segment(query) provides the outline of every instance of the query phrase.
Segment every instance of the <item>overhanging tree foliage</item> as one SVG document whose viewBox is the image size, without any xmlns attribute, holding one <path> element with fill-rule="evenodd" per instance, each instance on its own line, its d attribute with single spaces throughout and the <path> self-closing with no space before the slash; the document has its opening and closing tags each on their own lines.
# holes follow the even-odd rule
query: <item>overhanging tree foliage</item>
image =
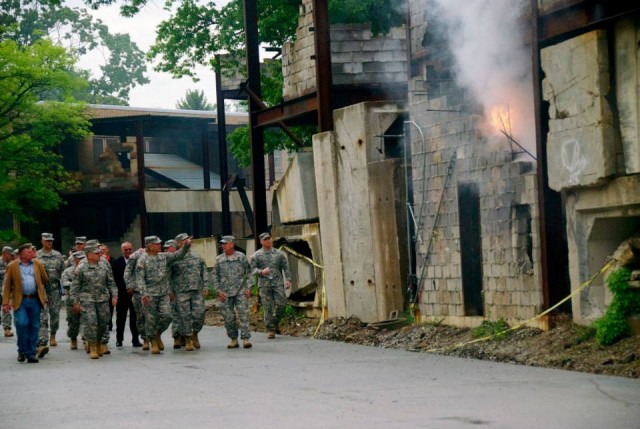
<svg viewBox="0 0 640 429">
<path fill-rule="evenodd" d="M 216 104 L 209 103 L 207 99 L 202 90 L 187 90 L 184 98 L 180 99 L 176 104 L 176 109 L 189 110 L 207 110 L 211 111 L 216 109 Z"/>
<path fill-rule="evenodd" d="M 56 209 L 61 202 L 60 192 L 72 183 L 60 163 L 60 157 L 54 151 L 65 138 L 74 141 L 81 140 L 90 133 L 90 125 L 82 104 L 74 103 L 71 95 L 87 83 L 71 73 L 75 61 L 64 49 L 45 40 L 39 40 L 28 46 L 20 46 L 13 40 L 0 41 L 0 205 L 4 212 L 16 216 L 19 221 L 33 221 L 36 213 Z"/>
</svg>

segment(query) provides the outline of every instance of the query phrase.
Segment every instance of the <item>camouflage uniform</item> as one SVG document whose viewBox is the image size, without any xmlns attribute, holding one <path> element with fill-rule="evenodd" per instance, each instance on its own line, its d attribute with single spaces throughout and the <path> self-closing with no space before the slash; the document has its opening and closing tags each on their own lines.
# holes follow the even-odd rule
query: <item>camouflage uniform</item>
<svg viewBox="0 0 640 429">
<path fill-rule="evenodd" d="M 80 329 L 80 315 L 75 313 L 73 310 L 73 303 L 69 296 L 72 283 L 76 275 L 76 267 L 72 265 L 64 270 L 61 277 L 61 285 L 67 294 L 66 305 L 66 319 L 68 327 L 67 330 L 67 336 L 71 339 L 78 337 Z"/>
<path fill-rule="evenodd" d="M 11 312 L 4 312 L 0 311 L 2 313 L 1 320 L 3 330 L 11 329 L 12 323 L 12 316 Z M 3 294 L 4 279 L 6 271 L 7 263 L 0 259 L 0 290 Z"/>
<path fill-rule="evenodd" d="M 98 264 L 87 263 L 79 264 L 76 275 L 72 282 L 69 297 L 74 305 L 78 303 L 82 306 L 82 311 L 80 319 L 83 330 L 84 338 L 91 343 L 99 342 L 103 340 L 105 331 L 108 331 L 108 325 L 110 317 L 109 306 L 109 301 L 111 296 L 117 296 L 117 290 L 111 269 L 107 264 L 98 263 Z"/>
<path fill-rule="evenodd" d="M 146 253 L 141 256 L 135 266 L 135 288 L 140 294 L 141 298 L 147 296 L 151 297 L 151 301 L 147 304 L 142 306 L 145 316 L 145 327 L 147 339 L 151 340 L 156 339 L 168 328 L 172 320 L 171 305 L 169 295 L 171 291 L 169 284 L 169 274 L 166 269 L 176 262 L 184 258 L 190 246 L 185 245 L 178 251 L 174 253 L 165 252 L 161 252 L 153 256 Z"/>
<path fill-rule="evenodd" d="M 204 324 L 205 311 L 204 298 L 203 293 L 208 283 L 207 267 L 203 259 L 194 250 L 189 250 L 184 258 L 174 263 L 170 268 L 171 287 L 174 294 L 174 305 L 176 310 L 177 320 L 174 318 L 173 323 L 177 328 L 177 335 L 182 336 L 190 336 L 194 332 L 200 332 Z"/>
<path fill-rule="evenodd" d="M 288 261 L 284 253 L 276 248 L 272 248 L 266 252 L 264 247 L 255 252 L 251 260 L 251 264 L 252 274 L 258 275 L 258 281 L 260 297 L 264 311 L 264 320 L 266 329 L 271 332 L 277 331 L 280 320 L 283 316 L 286 304 L 286 296 L 284 286 L 284 279 L 291 281 L 291 274 L 289 268 Z M 267 276 L 260 275 L 260 271 L 268 267 L 271 273 Z M 283 271 L 285 277 L 283 280 Z"/>
<path fill-rule="evenodd" d="M 109 270 L 113 273 L 111 266 L 107 259 L 102 255 L 97 264 L 101 266 L 105 269 Z M 101 344 L 106 345 L 110 342 L 110 331 L 108 328 L 102 332 Z M 89 263 L 87 259 L 82 259 L 79 263 L 78 268 L 82 265 Z M 108 326 L 112 319 L 111 311 L 109 311 L 109 315 L 108 320 L 109 318 Z M 112 294 L 109 298 L 109 309 L 111 309 L 111 299 L 113 296 Z M 97 242 L 97 240 L 90 240 L 86 242 L 90 244 L 93 241 Z M 82 326 L 80 331 L 83 331 Z M 82 324 L 82 318 L 81 321 Z"/>
<path fill-rule="evenodd" d="M 137 262 L 141 255 L 142 254 L 136 250 L 127 261 L 126 267 L 125 265 L 124 279 L 127 289 L 133 289 L 132 301 L 136 315 L 136 323 L 139 335 L 144 340 L 148 339 L 145 331 L 146 325 L 146 319 L 140 293 L 136 287 L 136 279 L 135 274 Z"/>
<path fill-rule="evenodd" d="M 222 304 L 221 309 L 225 322 L 225 326 L 228 337 L 232 339 L 238 339 L 238 324 L 240 328 L 240 334 L 242 339 L 249 339 L 251 336 L 249 326 L 249 302 L 246 293 L 249 288 L 248 279 L 250 275 L 250 266 L 247 258 L 245 254 L 235 250 L 233 255 L 229 255 L 222 253 L 217 256 L 212 275 L 214 288 L 219 292 L 224 292 L 226 299 Z M 236 310 L 237 312 L 237 317 L 239 324 L 236 320 Z"/>
<path fill-rule="evenodd" d="M 59 327 L 59 319 L 62 300 L 62 291 L 60 283 L 60 279 L 61 275 L 64 270 L 64 259 L 61 253 L 53 249 L 50 253 L 46 253 L 43 248 L 36 252 L 36 257 L 44 266 L 50 281 L 45 287 L 47 298 L 47 311 L 41 311 L 40 320 L 40 327 L 37 345 L 44 346 L 48 344 L 49 340 L 49 335 L 55 336 Z"/>
</svg>

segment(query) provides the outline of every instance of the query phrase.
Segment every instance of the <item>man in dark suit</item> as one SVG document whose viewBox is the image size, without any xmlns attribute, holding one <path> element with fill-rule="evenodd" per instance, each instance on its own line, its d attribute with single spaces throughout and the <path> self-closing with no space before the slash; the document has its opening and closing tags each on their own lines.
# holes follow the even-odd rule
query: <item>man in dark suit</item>
<svg viewBox="0 0 640 429">
<path fill-rule="evenodd" d="M 131 332 L 133 347 L 141 347 L 142 345 L 139 340 L 139 336 L 136 319 L 136 314 L 132 300 L 133 290 L 127 288 L 124 278 L 125 267 L 133 252 L 133 245 L 129 242 L 122 242 L 121 247 L 122 255 L 112 262 L 113 275 L 118 289 L 118 301 L 116 307 L 116 347 L 122 347 L 124 331 L 127 317 L 127 313 L 129 313 L 129 327 Z"/>
</svg>

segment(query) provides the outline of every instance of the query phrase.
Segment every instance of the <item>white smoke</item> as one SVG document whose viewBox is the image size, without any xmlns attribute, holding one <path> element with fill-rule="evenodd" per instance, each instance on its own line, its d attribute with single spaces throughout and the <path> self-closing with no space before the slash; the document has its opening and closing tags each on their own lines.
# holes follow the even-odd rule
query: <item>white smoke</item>
<svg viewBox="0 0 640 429">
<path fill-rule="evenodd" d="M 436 0 L 442 11 L 442 17 L 447 25 L 451 49 L 456 61 L 455 68 L 458 84 L 471 91 L 476 100 L 484 106 L 484 114 L 488 125 L 484 131 L 489 134 L 500 134 L 502 128 L 530 152 L 535 153 L 535 126 L 531 53 L 531 46 L 524 42 L 529 40 L 530 26 L 522 25 L 530 20 L 529 4 L 528 0 Z M 496 108 L 509 113 L 502 115 L 502 123 L 498 129 L 489 125 Z"/>
</svg>

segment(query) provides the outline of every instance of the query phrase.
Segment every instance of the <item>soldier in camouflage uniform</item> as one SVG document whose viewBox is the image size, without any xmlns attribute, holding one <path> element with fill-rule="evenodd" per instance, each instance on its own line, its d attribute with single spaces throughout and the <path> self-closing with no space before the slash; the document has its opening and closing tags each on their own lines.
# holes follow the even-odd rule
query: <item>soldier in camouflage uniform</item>
<svg viewBox="0 0 640 429">
<path fill-rule="evenodd" d="M 160 252 L 161 246 L 161 239 L 156 236 L 145 237 L 146 253 L 141 256 L 136 265 L 136 288 L 140 293 L 146 319 L 145 326 L 147 337 L 151 343 L 151 350 L 153 354 L 158 354 L 165 348 L 161 338 L 162 333 L 168 328 L 172 320 L 170 297 L 169 275 L 168 270 L 174 263 L 184 258 L 191 246 L 191 242 L 188 237 L 180 250 L 174 253 Z"/>
<path fill-rule="evenodd" d="M 40 329 L 38 339 L 38 357 L 41 358 L 49 351 L 48 343 L 53 347 L 57 346 L 56 335 L 59 325 L 60 307 L 61 309 L 63 291 L 60 285 L 60 278 L 65 266 L 65 262 L 62 254 L 53 248 L 54 236 L 50 233 L 42 233 L 41 238 L 42 248 L 36 252 L 36 257 L 45 267 L 50 282 L 45 287 L 47 298 L 47 303 L 46 308 L 41 312 Z"/>
<path fill-rule="evenodd" d="M 179 331 L 178 322 L 178 307 L 177 302 L 174 298 L 171 302 L 172 317 L 172 321 L 171 326 L 172 336 L 174 340 L 173 349 L 180 349 L 184 345 L 185 341 L 184 337 L 180 335 Z M 173 239 L 166 241 L 162 246 L 165 252 L 173 253 L 178 250 L 179 247 L 177 242 Z M 170 283 L 170 287 L 173 292 L 174 286 L 172 277 L 171 275 L 169 279 Z"/>
<path fill-rule="evenodd" d="M 85 253 L 82 251 L 77 251 L 71 254 L 72 265 L 66 268 L 61 275 L 61 284 L 67 296 L 66 303 L 67 336 L 71 339 L 71 350 L 77 350 L 77 337 L 80 331 L 80 315 L 73 311 L 73 303 L 69 296 L 72 283 L 76 275 L 76 271 L 80 261 L 85 260 Z"/>
<path fill-rule="evenodd" d="M 174 302 L 177 318 L 174 316 L 173 324 L 178 327 L 178 335 L 184 339 L 185 350 L 190 351 L 201 348 L 198 335 L 204 325 L 205 311 L 204 297 L 208 292 L 208 276 L 206 264 L 196 251 L 189 249 L 183 259 L 173 264 L 170 268 L 170 277 L 174 295 Z M 179 249 L 183 247 L 188 235 L 184 232 L 175 237 Z"/>
<path fill-rule="evenodd" d="M 250 265 L 245 254 L 235 250 L 234 236 L 223 236 L 220 241 L 223 251 L 217 258 L 213 271 L 213 284 L 218 293 L 218 299 L 222 304 L 221 311 L 224 317 L 226 332 L 231 341 L 227 347 L 231 349 L 238 348 L 238 326 L 240 329 L 240 336 L 243 340 L 243 347 L 248 348 L 252 347 L 250 340 L 251 335 L 249 327 L 249 300 L 251 293 L 248 280 L 250 276 Z"/>
<path fill-rule="evenodd" d="M 2 250 L 2 257 L 0 261 L 0 291 L 2 290 L 4 283 L 4 279 L 7 265 L 16 258 L 14 256 L 14 251 L 10 246 L 5 246 Z M 13 333 L 11 329 L 12 323 L 12 316 L 11 312 L 2 312 L 1 320 L 4 331 L 4 337 L 13 337 Z"/>
<path fill-rule="evenodd" d="M 110 267 L 100 262 L 100 254 L 101 250 L 99 246 L 86 246 L 86 263 L 79 264 L 76 275 L 72 282 L 69 298 L 73 301 L 73 310 L 76 314 L 80 314 L 85 338 L 89 342 L 90 355 L 91 359 L 96 359 L 104 354 L 106 345 L 100 343 L 104 333 L 108 329 L 109 315 L 109 302 L 110 295 L 113 306 L 117 305 L 117 290 Z"/>
<path fill-rule="evenodd" d="M 264 320 L 269 340 L 274 338 L 285 309 L 286 303 L 286 298 L 285 289 L 291 288 L 291 274 L 289 269 L 288 260 L 283 252 L 273 247 L 270 233 L 266 232 L 259 235 L 262 248 L 255 252 L 251 260 L 251 264 L 252 274 L 258 275 L 258 283 L 260 296 L 264 310 Z"/>
<path fill-rule="evenodd" d="M 127 261 L 123 277 L 127 289 L 127 293 L 131 292 L 132 301 L 134 306 L 136 317 L 136 325 L 140 336 L 143 340 L 142 350 L 147 351 L 149 350 L 149 340 L 146 334 L 146 319 L 142 302 L 142 297 L 136 286 L 136 266 L 139 258 L 145 253 L 145 249 L 139 249 L 133 253 Z"/>
<path fill-rule="evenodd" d="M 68 251 L 68 257 L 65 262 L 65 268 L 66 268 L 73 265 L 74 264 L 72 256 L 73 253 L 77 251 L 83 251 L 84 253 L 84 247 L 85 249 L 87 239 L 86 236 L 77 236 L 76 238 L 75 236 L 74 247 Z"/>
</svg>

